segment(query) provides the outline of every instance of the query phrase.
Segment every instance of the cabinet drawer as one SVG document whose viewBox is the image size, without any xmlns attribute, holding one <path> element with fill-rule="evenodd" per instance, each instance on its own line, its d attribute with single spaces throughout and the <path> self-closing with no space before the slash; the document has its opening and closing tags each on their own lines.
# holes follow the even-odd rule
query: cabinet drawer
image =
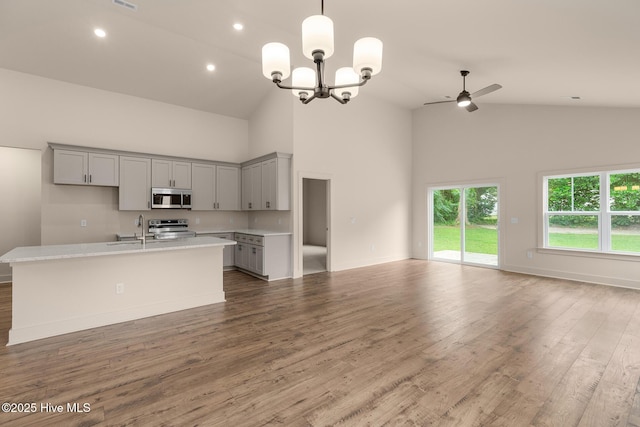
<svg viewBox="0 0 640 427">
<path fill-rule="evenodd" d="M 250 235 L 245 235 L 246 241 L 246 242 L 254 245 L 263 246 L 263 238 L 262 236 Z"/>
</svg>

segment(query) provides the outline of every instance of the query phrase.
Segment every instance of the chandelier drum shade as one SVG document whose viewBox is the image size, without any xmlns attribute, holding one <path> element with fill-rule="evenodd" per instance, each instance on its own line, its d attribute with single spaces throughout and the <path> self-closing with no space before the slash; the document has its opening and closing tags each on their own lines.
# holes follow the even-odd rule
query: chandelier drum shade
<svg viewBox="0 0 640 427">
<path fill-rule="evenodd" d="M 307 18 L 302 22 L 302 40 L 303 54 L 308 58 L 314 61 L 315 68 L 299 67 L 290 72 L 290 52 L 288 47 L 282 43 L 274 42 L 265 44 L 262 49 L 262 65 L 263 75 L 272 81 L 280 88 L 289 90 L 305 104 L 317 98 L 333 98 L 342 104 L 346 104 L 351 99 L 358 95 L 359 87 L 367 83 L 372 77 L 380 72 L 382 67 L 382 54 L 383 44 L 379 39 L 372 37 L 365 37 L 355 41 L 353 53 L 353 67 L 342 67 L 337 70 L 334 85 L 327 85 L 325 77 L 325 60 L 334 54 L 334 40 L 333 21 L 324 15 L 324 0 L 321 0 L 321 15 L 314 15 Z M 292 79 L 291 87 L 281 82 L 291 75 Z"/>
</svg>

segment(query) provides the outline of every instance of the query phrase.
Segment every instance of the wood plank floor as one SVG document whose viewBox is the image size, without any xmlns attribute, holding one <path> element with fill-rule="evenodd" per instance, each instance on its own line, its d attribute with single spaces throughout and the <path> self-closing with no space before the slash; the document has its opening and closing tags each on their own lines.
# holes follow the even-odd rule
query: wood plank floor
<svg viewBox="0 0 640 427">
<path fill-rule="evenodd" d="M 37 413 L 0 413 L 0 424 L 13 426 L 90 425 L 191 426 L 366 426 L 640 426 L 640 291 L 548 279 L 444 263 L 410 260 L 334 273 L 320 273 L 300 279 L 266 283 L 237 272 L 225 272 L 226 303 L 109 326 L 0 349 L 0 402 L 37 403 Z M 0 343 L 5 344 L 10 323 L 10 286 L 0 287 Z M 67 403 L 90 404 L 90 413 L 67 412 Z M 64 405 L 63 413 L 43 412 L 41 404 Z"/>
</svg>

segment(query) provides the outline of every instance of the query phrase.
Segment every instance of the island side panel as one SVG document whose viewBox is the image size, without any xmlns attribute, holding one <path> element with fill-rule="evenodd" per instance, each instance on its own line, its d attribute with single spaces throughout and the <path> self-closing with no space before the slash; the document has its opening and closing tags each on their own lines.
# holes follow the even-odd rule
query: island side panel
<svg viewBox="0 0 640 427">
<path fill-rule="evenodd" d="M 225 301 L 222 264 L 223 246 L 215 246 L 166 251 L 79 258 L 70 258 L 45 261 L 12 263 L 13 273 L 12 327 L 9 333 L 9 345 L 62 334 L 181 310 Z M 124 293 L 116 293 L 117 284 L 124 284 Z"/>
</svg>

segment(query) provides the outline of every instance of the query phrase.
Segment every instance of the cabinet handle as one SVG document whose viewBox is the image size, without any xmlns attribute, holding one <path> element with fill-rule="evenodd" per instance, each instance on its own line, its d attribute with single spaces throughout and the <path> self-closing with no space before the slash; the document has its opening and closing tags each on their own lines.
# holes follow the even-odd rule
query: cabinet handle
<svg viewBox="0 0 640 427">
<path fill-rule="evenodd" d="M 84 174 L 83 182 L 85 182 L 86 184 L 87 180 L 87 176 L 88 175 Z"/>
<path fill-rule="evenodd" d="M 92 181 L 92 176 L 93 175 L 89 174 L 89 183 L 93 182 Z"/>
<path fill-rule="evenodd" d="M 249 202 L 248 207 L 250 209 L 252 209 L 252 204 L 253 203 Z"/>
<path fill-rule="evenodd" d="M 150 208 L 150 201 L 147 201 L 147 204 L 149 210 Z"/>
</svg>

